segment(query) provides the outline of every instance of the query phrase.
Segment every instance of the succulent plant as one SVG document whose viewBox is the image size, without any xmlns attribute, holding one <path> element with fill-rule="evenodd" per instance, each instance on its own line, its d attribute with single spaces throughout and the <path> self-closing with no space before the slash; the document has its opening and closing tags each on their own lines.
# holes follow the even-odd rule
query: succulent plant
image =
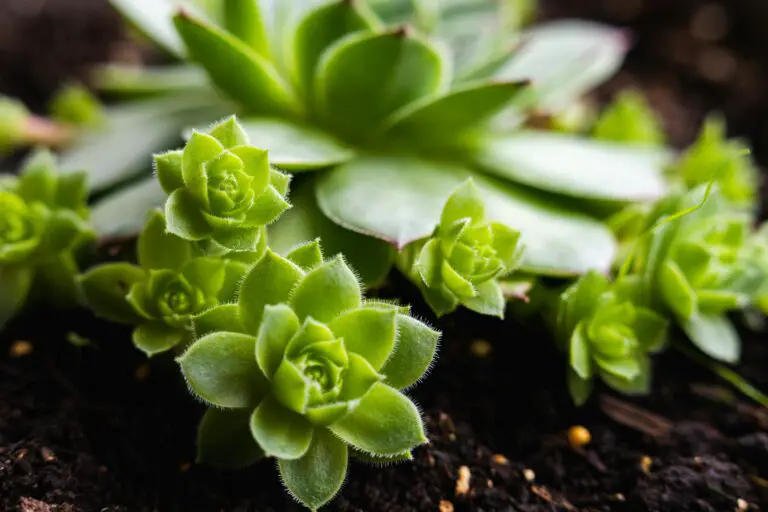
<svg viewBox="0 0 768 512">
<path fill-rule="evenodd" d="M 178 128 L 205 125 L 209 110 L 234 109 L 253 144 L 268 151 L 273 166 L 301 175 L 295 185 L 311 189 L 294 202 L 294 208 L 269 228 L 274 244 L 285 248 L 308 238 L 322 237 L 331 249 L 346 252 L 368 285 L 381 281 L 394 261 L 386 243 L 398 249 L 434 233 L 443 205 L 455 187 L 471 176 L 484 197 L 488 218 L 520 230 L 527 247 L 522 266 L 531 272 L 562 275 L 578 274 L 590 268 L 608 269 L 617 247 L 607 227 L 573 206 L 584 203 L 554 200 L 548 193 L 621 203 L 656 199 L 667 190 L 661 170 L 670 157 L 664 148 L 638 148 L 522 128 L 532 111 L 558 112 L 616 70 L 628 45 L 623 33 L 596 24 L 562 21 L 519 32 L 519 19 L 530 19 L 530 6 L 486 1 L 429 3 L 397 1 L 270 2 L 257 0 L 212 2 L 204 8 L 196 2 L 143 2 L 112 0 L 132 22 L 187 65 L 122 74 L 113 69 L 105 86 L 119 93 L 155 94 L 146 116 L 167 112 L 163 122 L 135 122 L 136 137 L 123 136 L 121 151 L 147 140 L 146 125 L 157 126 L 159 150 L 173 119 Z M 101 213 L 112 215 L 111 200 L 144 208 L 149 186 L 137 185 L 96 206 L 99 227 L 126 229 L 124 218 L 101 219 Z M 97 181 L 107 187 L 128 170 L 105 169 Z M 359 259 L 354 253 L 362 236 L 374 238 L 365 243 L 377 249 Z M 321 212 L 329 222 L 305 222 L 309 210 Z M 67 161 L 81 163 L 87 149 L 75 148 Z"/>
<path fill-rule="evenodd" d="M 570 394 L 577 405 L 582 405 L 588 398 L 593 386 L 592 379 L 597 376 L 612 388 L 628 394 L 648 393 L 650 386 L 651 373 L 650 354 L 659 350 L 665 345 L 668 322 L 665 318 L 649 308 L 638 305 L 636 300 L 637 279 L 626 279 L 612 284 L 606 276 L 593 271 L 583 276 L 564 291 L 555 303 L 554 330 L 557 340 L 568 356 L 569 364 L 567 381 Z"/>
<path fill-rule="evenodd" d="M 418 409 L 401 391 L 415 384 L 428 369 L 435 354 L 439 333 L 409 315 L 407 307 L 363 299 L 358 278 L 340 255 L 324 261 L 318 241 L 298 246 L 283 258 L 270 250 L 248 273 L 242 283 L 236 306 L 226 305 L 215 307 L 194 321 L 199 338 L 177 359 L 191 391 L 211 407 L 201 422 L 198 441 L 198 460 L 219 466 L 240 467 L 265 456 L 277 458 L 282 481 L 293 496 L 313 510 L 323 505 L 338 492 L 346 476 L 348 455 L 355 454 L 383 462 L 410 459 L 410 450 L 427 441 Z"/>
<path fill-rule="evenodd" d="M 76 281 L 78 270 L 76 259 L 81 249 L 96 236 L 88 222 L 89 212 L 86 203 L 87 189 L 85 173 L 61 174 L 57 172 L 54 158 L 48 151 L 39 150 L 26 160 L 19 177 L 5 177 L 0 180 L 0 267 L 0 328 L 23 305 L 35 284 L 43 298 L 56 299 L 63 305 L 71 305 L 80 299 Z"/>
<path fill-rule="evenodd" d="M 194 339 L 193 319 L 216 306 L 233 303 L 239 284 L 249 267 L 247 262 L 202 255 L 198 247 L 168 232 L 162 211 L 154 211 L 138 239 L 138 265 L 126 263 L 104 263 L 89 269 L 80 279 L 87 303 L 96 315 L 112 321 L 134 325 L 133 344 L 150 357 L 177 348 L 181 350 Z M 252 252 L 250 261 L 257 261 L 262 254 Z"/>
<path fill-rule="evenodd" d="M 511 273 L 519 263 L 522 251 L 518 244 L 520 233 L 498 222 L 488 222 L 485 218 L 485 208 L 478 191 L 471 179 L 458 187 L 451 195 L 444 206 L 440 221 L 432 237 L 410 245 L 402 252 L 400 266 L 422 287 L 426 301 L 439 316 L 453 311 L 460 304 L 479 313 L 503 317 L 506 302 L 499 279 Z"/>
<path fill-rule="evenodd" d="M 619 93 L 614 99 L 604 110 L 595 122 L 592 133 L 596 139 L 636 145 L 660 145 L 664 143 L 665 139 L 661 124 L 655 113 L 640 92 L 628 90 Z"/>
</svg>

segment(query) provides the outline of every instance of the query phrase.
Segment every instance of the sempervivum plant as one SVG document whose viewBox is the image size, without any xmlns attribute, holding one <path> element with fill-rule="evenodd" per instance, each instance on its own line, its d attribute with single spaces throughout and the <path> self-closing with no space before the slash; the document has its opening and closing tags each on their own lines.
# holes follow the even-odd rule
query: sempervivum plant
<svg viewBox="0 0 768 512">
<path fill-rule="evenodd" d="M 444 206 L 440 221 L 432 237 L 409 245 L 401 254 L 400 267 L 422 287 L 425 299 L 438 316 L 451 312 L 460 304 L 476 312 L 503 317 L 505 306 L 505 299 L 499 279 L 511 273 L 519 262 L 522 251 L 518 244 L 520 233 L 500 223 L 486 221 L 484 205 L 473 182 L 469 179 L 453 192 Z"/>
<path fill-rule="evenodd" d="M 636 300 L 638 283 L 636 279 L 625 279 L 612 284 L 605 275 L 592 271 L 568 287 L 558 298 L 553 319 L 554 332 L 558 342 L 568 356 L 568 389 L 575 403 L 581 406 L 587 399 L 592 389 L 594 376 L 598 376 L 608 385 L 622 392 L 631 394 L 648 392 L 650 388 L 651 369 L 650 354 L 662 348 L 666 339 L 667 320 L 649 308 L 638 305 Z"/>
<path fill-rule="evenodd" d="M 298 180 L 294 208 L 270 228 L 272 244 L 285 250 L 299 241 L 321 236 L 330 250 L 345 252 L 368 284 L 382 280 L 392 263 L 392 249 L 432 235 L 447 197 L 463 181 L 472 176 L 486 203 L 488 218 L 520 230 L 527 249 L 522 266 L 529 271 L 551 274 L 578 274 L 590 268 L 608 268 L 615 254 L 616 242 L 602 223 L 578 211 L 583 202 L 554 200 L 550 193 L 618 204 L 656 199 L 667 187 L 661 172 L 668 153 L 660 148 L 628 147 L 572 135 L 522 129 L 531 112 L 557 112 L 617 69 L 628 44 L 622 32 L 594 24 L 564 21 L 517 32 L 517 25 L 498 22 L 510 18 L 508 2 L 446 1 L 442 12 L 435 2 L 417 2 L 416 19 L 409 20 L 407 3 L 352 1 L 261 0 L 198 2 L 113 0 L 114 4 L 145 32 L 178 57 L 199 66 L 129 73 L 110 82 L 114 89 L 157 95 L 151 114 L 189 126 L 204 125 L 209 111 L 199 105 L 200 96 L 219 108 L 235 110 L 252 142 L 270 152 L 270 161 L 279 168 L 298 173 L 319 170 Z M 110 202 L 148 196 L 149 185 L 140 185 L 98 206 L 99 218 Z M 168 124 L 144 122 L 136 139 L 146 145 L 146 125 L 168 129 Z M 105 169 L 103 187 L 125 173 Z M 85 149 L 76 148 L 67 161 L 80 162 Z M 359 259 L 354 253 L 363 243 L 372 248 Z M 120 138 L 125 152 L 135 138 Z M 324 219 L 316 220 L 307 211 L 319 212 Z M 107 232 L 111 222 L 99 222 Z"/>
<path fill-rule="evenodd" d="M 134 325 L 133 344 L 150 357 L 177 347 L 182 350 L 194 338 L 193 319 L 216 306 L 233 303 L 240 281 L 249 267 L 245 262 L 201 255 L 198 247 L 167 232 L 165 218 L 160 210 L 152 214 L 138 240 L 138 265 L 120 262 L 97 265 L 82 275 L 80 280 L 87 304 L 98 316 L 116 322 Z M 253 255 L 254 261 L 260 255 Z"/>
<path fill-rule="evenodd" d="M 39 291 L 42 298 L 53 299 L 64 305 L 73 305 L 80 297 L 76 279 L 78 271 L 76 259 L 81 249 L 96 236 L 88 221 L 86 175 L 82 173 L 59 174 L 52 155 L 46 151 L 37 151 L 27 161 L 18 177 L 5 177 L 0 180 L 0 328 L 23 304 L 34 287 Z"/>
<path fill-rule="evenodd" d="M 435 354 L 439 333 L 409 315 L 408 308 L 364 299 L 358 279 L 340 255 L 324 261 L 317 241 L 298 246 L 283 258 L 270 250 L 248 273 L 241 286 L 236 307 L 226 305 L 213 308 L 196 322 L 199 337 L 178 360 L 191 391 L 211 407 L 201 422 L 198 441 L 198 459 L 219 466 L 243 466 L 265 456 L 277 458 L 282 481 L 293 496 L 313 510 L 326 503 L 338 492 L 345 478 L 349 454 L 380 461 L 408 460 L 412 449 L 427 441 L 418 408 L 400 391 L 416 383 L 428 369 Z"/>
</svg>

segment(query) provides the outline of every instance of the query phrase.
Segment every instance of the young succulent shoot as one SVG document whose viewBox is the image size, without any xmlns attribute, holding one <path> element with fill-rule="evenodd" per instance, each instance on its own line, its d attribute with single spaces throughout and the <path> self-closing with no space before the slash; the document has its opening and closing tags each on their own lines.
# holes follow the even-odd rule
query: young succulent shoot
<svg viewBox="0 0 768 512">
<path fill-rule="evenodd" d="M 665 143 L 664 131 L 659 120 L 654 111 L 640 92 L 631 90 L 620 92 L 613 101 L 606 107 L 597 120 L 592 130 L 592 134 L 596 139 L 626 144 L 645 146 L 658 146 Z"/>
<path fill-rule="evenodd" d="M 697 141 L 684 152 L 680 159 L 670 167 L 669 172 L 672 178 L 680 181 L 690 190 L 709 183 L 713 178 L 718 183 L 720 195 L 736 205 L 749 209 L 754 209 L 757 199 L 759 173 L 749 154 L 748 146 L 737 139 L 727 139 L 725 122 L 720 116 L 712 115 L 705 121 Z"/>
<path fill-rule="evenodd" d="M 468 179 L 453 192 L 445 203 L 439 223 L 431 238 L 409 245 L 400 255 L 400 266 L 422 289 L 426 300 L 438 317 L 451 312 L 461 305 L 479 313 L 503 318 L 506 302 L 504 291 L 499 279 L 508 276 L 519 264 L 522 254 L 519 232 L 497 222 L 488 221 L 485 217 L 485 207 L 478 190 L 472 180 Z"/>
<path fill-rule="evenodd" d="M 3 178 L 0 182 L 0 327 L 25 303 L 34 286 L 40 296 L 71 306 L 80 299 L 76 278 L 78 271 L 76 260 L 81 249 L 96 237 L 88 221 L 89 211 L 86 204 L 87 192 L 85 173 L 59 173 L 53 157 L 47 150 L 37 150 L 26 162 L 19 176 Z"/>
<path fill-rule="evenodd" d="M 658 224 L 647 239 L 640 240 L 629 275 L 640 280 L 644 299 L 656 309 L 674 318 L 693 343 L 707 355 L 723 362 L 736 363 L 740 356 L 740 342 L 738 333 L 726 314 L 747 308 L 754 303 L 767 278 L 765 252 L 754 251 L 756 236 L 752 230 L 752 220 L 749 213 L 734 208 L 731 202 L 721 197 L 718 186 L 704 204 L 701 200 L 704 186 L 689 193 L 673 196 L 656 208 L 651 220 L 663 219 L 678 214 L 672 221 Z"/>
<path fill-rule="evenodd" d="M 255 0 L 222 2 L 224 16 L 208 15 L 190 3 L 167 18 L 130 0 L 111 1 L 149 36 L 199 70 L 193 81 L 203 90 L 217 89 L 222 95 L 206 94 L 213 101 L 223 95 L 230 100 L 246 133 L 256 145 L 268 150 L 271 163 L 281 169 L 298 172 L 313 191 L 270 227 L 270 239 L 283 248 L 317 237 L 353 247 L 363 234 L 378 251 L 344 251 L 369 285 L 381 283 L 392 265 L 387 245 L 398 249 L 432 235 L 446 197 L 469 176 L 487 200 L 488 217 L 519 229 L 526 239 L 525 271 L 550 275 L 578 275 L 590 268 L 609 268 L 615 254 L 615 241 L 602 222 L 580 212 L 573 202 L 554 202 L 546 192 L 592 201 L 630 202 L 655 200 L 668 190 L 663 171 L 670 153 L 662 148 L 634 148 L 576 135 L 532 130 L 525 126 L 533 111 L 556 115 L 617 70 L 628 46 L 623 32 L 599 24 L 570 20 L 553 22 L 515 33 L 519 20 L 529 20 L 532 2 L 421 2 L 416 12 L 428 35 L 411 24 L 409 2 L 403 2 L 400 10 L 383 1 L 292 2 L 278 23 L 266 3 Z M 190 90 L 184 80 L 174 91 L 164 91 L 174 100 L 170 120 L 190 113 L 178 105 Z M 328 222 L 316 222 L 296 211 L 319 210 Z M 185 126 L 204 126 L 208 121 L 203 113 L 200 120 L 179 120 Z M 524 191 L 505 182 L 525 185 Z"/>
<path fill-rule="evenodd" d="M 207 131 L 193 131 L 184 148 L 156 155 L 154 159 L 156 176 L 168 197 L 165 207 L 167 230 L 178 237 L 196 243 L 206 254 L 215 255 L 231 252 L 257 252 L 266 245 L 266 226 L 274 221 L 291 206 L 286 199 L 290 180 L 289 176 L 270 167 L 266 151 L 249 145 L 249 139 L 235 117 L 231 116 L 215 124 Z"/>
<path fill-rule="evenodd" d="M 199 338 L 177 359 L 193 395 L 211 406 L 199 426 L 198 461 L 222 467 L 241 467 L 265 456 L 277 458 L 280 476 L 288 491 L 305 506 L 314 510 L 330 501 L 344 483 L 349 455 L 380 462 L 410 460 L 412 449 L 427 441 L 419 409 L 401 392 L 419 381 L 432 364 L 440 334 L 411 316 L 407 307 L 363 299 L 357 276 L 340 255 L 324 261 L 318 240 L 295 248 L 283 257 L 269 250 L 244 278 L 236 306 L 217 306 L 195 320 Z"/>
<path fill-rule="evenodd" d="M 38 146 L 57 148 L 64 146 L 72 142 L 75 132 L 70 126 L 32 114 L 22 103 L 17 100 L 0 95 L 0 155 L 18 148 Z"/>
<path fill-rule="evenodd" d="M 604 275 L 591 270 L 567 288 L 556 301 L 554 320 L 554 331 L 558 342 L 567 355 L 569 364 L 567 377 L 568 389 L 575 404 L 582 405 L 586 402 L 593 388 L 593 378 L 598 377 L 610 387 L 627 394 L 645 394 L 650 390 L 651 368 L 650 355 L 664 347 L 668 323 L 665 318 L 646 307 L 639 306 L 635 299 L 637 282 L 629 279 L 622 282 L 613 283 Z"/>
<path fill-rule="evenodd" d="M 59 91 L 52 100 L 49 106 L 49 110 L 53 119 L 62 123 L 87 129 L 93 129 L 101 127 L 105 121 L 105 115 L 103 106 L 98 99 L 84 86 L 77 84 L 72 84 L 66 86 Z"/>
<path fill-rule="evenodd" d="M 248 269 L 247 263 L 230 259 L 203 256 L 195 245 L 167 232 L 164 214 L 159 210 L 152 213 L 138 240 L 138 265 L 126 263 L 106 263 L 94 267 L 83 274 L 80 280 L 87 303 L 97 316 L 115 322 L 135 325 L 132 338 L 135 346 L 149 357 L 174 349 L 181 350 L 194 339 L 193 319 L 216 306 L 233 304 L 239 284 Z"/>
</svg>

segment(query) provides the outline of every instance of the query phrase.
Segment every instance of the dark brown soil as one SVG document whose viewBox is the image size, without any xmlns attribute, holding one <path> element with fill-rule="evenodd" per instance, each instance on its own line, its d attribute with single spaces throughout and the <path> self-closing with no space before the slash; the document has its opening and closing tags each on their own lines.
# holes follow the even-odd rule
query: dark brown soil
<svg viewBox="0 0 768 512">
<path fill-rule="evenodd" d="M 344 490 L 328 509 L 365 512 L 441 510 L 506 511 L 726 511 L 766 509 L 768 501 L 768 412 L 736 397 L 709 374 L 672 351 L 658 358 L 653 395 L 631 401 L 602 390 L 587 407 L 575 411 L 565 393 L 563 362 L 540 326 L 488 320 L 462 312 L 440 323 L 445 332 L 439 363 L 413 395 L 426 414 L 432 444 L 417 450 L 415 463 L 379 468 L 354 463 Z M 129 330 L 97 321 L 85 313 L 38 310 L 19 318 L 0 337 L 0 510 L 45 511 L 298 511 L 279 485 L 273 463 L 267 461 L 238 473 L 219 472 L 194 465 L 194 434 L 201 407 L 189 398 L 173 362 L 160 358 L 148 365 L 130 345 Z M 661 111 L 675 143 L 691 140 L 705 110 L 724 107 L 735 133 L 746 134 L 757 143 L 758 157 L 765 156 L 765 53 L 759 53 L 765 32 L 756 30 L 768 17 L 759 17 L 762 1 L 730 0 L 727 11 L 734 13 L 729 35 L 707 45 L 721 46 L 754 72 L 749 87 L 739 89 L 740 80 L 710 81 L 685 59 L 673 58 L 675 45 L 691 47 L 690 20 L 704 3 L 697 0 L 635 1 L 641 8 L 630 17 L 614 6 L 634 4 L 628 0 L 549 0 L 551 14 L 577 14 L 635 26 L 640 37 L 623 74 L 601 90 L 601 97 L 628 83 L 641 85 Z M 122 38 L 115 18 L 99 0 L 0 0 L 0 87 L 40 106 L 57 84 L 83 69 L 82 65 L 107 57 Z M 746 336 L 744 362 L 737 370 L 763 390 L 768 389 L 768 345 L 763 334 Z M 572 425 L 583 425 L 591 432 L 592 442 L 581 450 L 569 447 L 565 433 Z M 20 24 L 7 22 L 8 6 L 40 4 L 40 12 Z M 66 342 L 70 331 L 93 341 L 82 349 Z M 481 358 L 476 339 L 490 342 L 491 353 Z M 19 357 L 19 340 L 31 342 L 32 352 Z M 412 290 L 395 276 L 393 287 L 412 296 Z M 664 45 L 669 31 L 679 36 L 676 44 Z M 69 42 L 48 55 L 51 41 Z M 468 469 L 469 489 L 464 493 L 461 485 Z"/>
</svg>

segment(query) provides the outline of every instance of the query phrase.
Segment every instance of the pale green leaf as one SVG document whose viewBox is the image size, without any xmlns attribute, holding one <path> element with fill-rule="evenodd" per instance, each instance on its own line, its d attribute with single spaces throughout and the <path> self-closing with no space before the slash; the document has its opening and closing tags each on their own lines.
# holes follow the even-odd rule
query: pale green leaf
<svg viewBox="0 0 768 512">
<path fill-rule="evenodd" d="M 344 339 L 345 346 L 348 351 L 359 354 L 368 361 L 375 370 L 381 369 L 391 354 L 395 345 L 397 332 L 396 327 L 396 314 L 394 310 L 388 311 L 375 308 L 360 308 L 343 313 L 332 320 L 329 326 L 335 335 Z"/>
<path fill-rule="evenodd" d="M 185 188 L 175 190 L 168 198 L 165 205 L 166 221 L 166 227 L 168 232 L 185 240 L 198 241 L 209 237 L 213 233 L 213 229 L 209 224 L 200 208 L 198 204 L 192 196 Z"/>
<path fill-rule="evenodd" d="M 156 210 L 151 215 L 139 237 L 137 247 L 139 264 L 145 269 L 158 269 L 162 268 L 176 269 L 191 258 L 192 250 L 191 245 L 184 240 L 166 232 L 165 218 L 162 211 Z"/>
<path fill-rule="evenodd" d="M 226 29 L 263 57 L 269 58 L 269 45 L 268 36 L 262 13 L 261 2 L 257 0 L 223 0 L 223 21 Z"/>
<path fill-rule="evenodd" d="M 312 441 L 314 429 L 310 423 L 302 416 L 293 411 L 287 409 L 277 402 L 271 395 L 267 395 L 251 415 L 250 426 L 252 434 L 267 456 L 274 456 L 281 460 L 293 460 L 301 458 L 309 449 Z"/>
<path fill-rule="evenodd" d="M 225 331 L 230 332 L 245 333 L 245 329 L 242 324 L 239 313 L 239 307 L 235 304 L 224 304 L 211 308 L 197 315 L 192 319 L 194 332 L 197 338 L 203 337 L 211 333 Z"/>
<path fill-rule="evenodd" d="M 480 314 L 488 315 L 503 319 L 505 314 L 506 304 L 506 299 L 500 284 L 497 279 L 491 279 L 475 286 L 476 296 L 463 299 L 461 303 L 467 308 Z"/>
<path fill-rule="evenodd" d="M 676 263 L 672 261 L 666 261 L 660 266 L 658 284 L 662 296 L 667 306 L 678 315 L 684 319 L 688 319 L 696 314 L 698 307 L 696 293 L 691 287 L 682 271 Z"/>
<path fill-rule="evenodd" d="M 311 317 L 322 322 L 329 322 L 341 313 L 361 306 L 361 290 L 360 285 L 355 275 L 345 262 L 343 256 L 339 255 L 309 272 L 299 283 L 290 298 L 290 304 L 300 319 Z"/>
<path fill-rule="evenodd" d="M 161 323 L 155 323 L 151 322 L 141 324 L 134 329 L 132 339 L 135 346 L 149 357 L 168 351 L 180 343 L 184 338 L 186 332 L 182 329 L 171 327 Z"/>
<path fill-rule="evenodd" d="M 0 293 L 0 331 L 4 327 L 9 320 L 17 313 L 24 304 L 30 291 L 34 275 L 33 269 L 26 266 L 14 265 L 16 266 L 0 266 L 0 285 L 2 288 L 2 293 Z"/>
<path fill-rule="evenodd" d="M 569 366 L 568 371 L 567 382 L 569 393 L 575 405 L 579 407 L 586 403 L 593 389 L 593 383 L 592 379 L 583 379 Z"/>
<path fill-rule="evenodd" d="M 586 380 L 591 378 L 593 373 L 590 343 L 586 334 L 583 322 L 580 322 L 574 330 L 570 338 L 569 349 L 569 356 L 570 366 L 581 379 Z"/>
<path fill-rule="evenodd" d="M 295 247 L 288 252 L 285 257 L 293 262 L 305 271 L 308 271 L 322 264 L 323 262 L 323 257 L 319 238 L 317 238 L 311 242 L 307 242 Z"/>
<path fill-rule="evenodd" d="M 258 332 L 255 356 L 262 371 L 270 380 L 283 359 L 288 343 L 301 326 L 299 320 L 290 308 L 284 304 L 268 305 L 264 307 L 264 313 L 262 322 Z"/>
<path fill-rule="evenodd" d="M 433 329 L 416 319 L 404 314 L 398 314 L 396 319 L 398 336 L 397 344 L 391 356 L 380 372 L 386 379 L 387 384 L 397 389 L 405 389 L 418 382 L 429 369 L 435 356 L 440 336 L 440 332 Z"/>
<path fill-rule="evenodd" d="M 725 316 L 696 314 L 687 320 L 681 323 L 682 328 L 696 347 L 709 356 L 717 360 L 733 364 L 740 360 L 741 352 L 741 341 L 738 333 L 730 320 Z"/>
<path fill-rule="evenodd" d="M 146 274 L 140 267 L 126 263 L 109 263 L 93 267 L 79 277 L 81 287 L 88 306 L 96 315 L 107 320 L 121 323 L 136 324 L 142 319 L 125 299 L 132 285 L 146 279 Z"/>
</svg>

